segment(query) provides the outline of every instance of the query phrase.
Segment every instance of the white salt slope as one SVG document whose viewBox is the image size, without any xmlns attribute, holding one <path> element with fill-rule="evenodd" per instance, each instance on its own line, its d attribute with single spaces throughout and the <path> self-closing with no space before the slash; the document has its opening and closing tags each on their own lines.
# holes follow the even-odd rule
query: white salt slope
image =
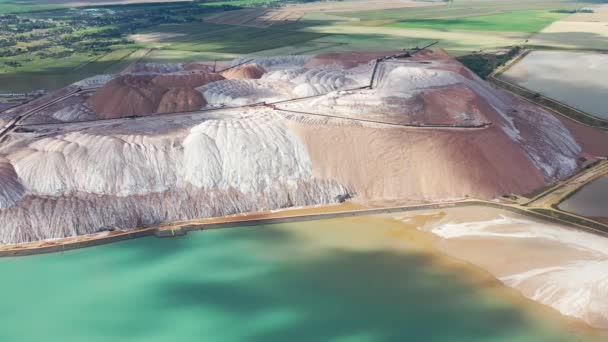
<svg viewBox="0 0 608 342">
<path fill-rule="evenodd" d="M 298 75 L 289 80 L 294 86 L 293 91 L 298 97 L 313 96 L 324 94 L 334 91 L 360 87 L 369 84 L 370 73 L 365 71 L 358 73 L 348 71 L 336 66 L 325 66 L 322 67 L 304 70 Z"/>
<path fill-rule="evenodd" d="M 73 83 L 73 86 L 86 88 L 99 87 L 103 86 L 104 85 L 116 77 L 113 75 L 104 74 L 102 75 L 98 75 L 87 78 L 77 82 Z"/>
<path fill-rule="evenodd" d="M 130 134 L 130 122 L 121 127 L 110 126 L 86 132 L 75 132 L 19 141 L 1 151 L 7 157 L 0 165 L 4 180 L 0 185 L 0 201 L 5 207 L 14 206 L 0 212 L 0 241 L 13 243 L 68 236 L 93 232 L 105 227 L 113 227 L 126 229 L 172 221 L 287 207 L 331 203 L 349 191 L 334 182 L 315 179 L 312 174 L 312 166 L 304 147 L 286 128 L 280 116 L 263 110 L 254 111 L 200 121 L 186 129 L 175 130 L 167 134 L 143 134 L 136 126 Z"/>
<path fill-rule="evenodd" d="M 223 189 L 235 188 L 243 192 L 261 191 L 263 187 L 271 186 L 271 180 L 280 179 L 290 181 L 311 177 L 310 162 L 302 146 L 284 126 L 280 117 L 274 113 L 264 112 L 232 119 L 207 120 L 192 128 L 186 136 L 101 135 L 77 132 L 30 141 L 24 146 L 6 156 L 15 167 L 17 173 L 29 193 L 37 195 L 58 195 L 75 192 L 117 195 L 123 196 L 165 191 L 187 183 L 201 187 L 216 186 Z"/>
<path fill-rule="evenodd" d="M 21 199 L 25 191 L 24 187 L 20 182 L 18 177 L 13 167 L 7 159 L 0 157 L 0 178 L 2 181 L 0 188 L 0 209 L 8 208 L 13 205 Z"/>
<path fill-rule="evenodd" d="M 463 82 L 464 77 L 457 73 L 451 71 L 434 69 L 429 68 L 425 65 L 417 64 L 410 66 L 393 63 L 380 63 L 384 66 L 377 71 L 378 78 L 374 80 L 374 85 L 378 85 L 379 89 L 378 94 L 384 96 L 393 96 L 411 92 L 415 90 L 443 86 L 448 86 L 454 84 Z M 386 67 L 387 64 L 391 67 Z"/>
<path fill-rule="evenodd" d="M 431 232 L 445 239 L 474 238 L 491 238 L 511 244 L 531 240 L 543 240 L 552 242 L 565 250 L 570 249 L 579 251 L 587 257 L 561 264 L 524 270 L 523 272 L 499 276 L 500 280 L 510 286 L 520 290 L 528 297 L 557 309 L 563 314 L 581 319 L 594 327 L 608 328 L 608 258 L 608 239 L 592 234 L 554 225 L 540 223 L 529 220 L 502 216 L 498 218 L 486 221 L 442 224 L 431 228 Z M 504 255 L 505 258 L 517 256 Z"/>
<path fill-rule="evenodd" d="M 95 118 L 95 114 L 93 110 L 84 102 L 70 105 L 53 112 L 50 116 L 55 119 L 63 122 L 80 121 L 91 120 Z"/>
<path fill-rule="evenodd" d="M 184 141 L 184 179 L 194 185 L 200 187 L 234 188 L 244 193 L 260 192 L 272 187 L 274 182 L 279 179 L 289 183 L 312 177 L 310 161 L 303 145 L 283 126 L 281 117 L 274 113 L 268 112 L 252 117 L 227 120 L 211 120 L 194 127 Z"/>
<path fill-rule="evenodd" d="M 608 296 L 608 260 L 575 260 L 563 266 L 536 269 L 523 273 L 501 278 L 503 282 L 515 288 L 532 284 L 537 288 L 529 297 L 534 300 L 553 307 L 565 315 L 582 319 L 592 326 L 604 329 L 608 327 L 608 304 L 606 300 Z"/>
<path fill-rule="evenodd" d="M 287 55 L 285 56 L 259 57 L 252 58 L 250 57 L 244 57 L 233 60 L 230 64 L 230 66 L 234 66 L 239 65 L 245 63 L 252 63 L 257 64 L 267 70 L 283 69 L 292 68 L 302 67 L 313 56 L 303 55 Z"/>
<path fill-rule="evenodd" d="M 568 129 L 554 115 L 539 107 L 524 101 L 515 102 L 513 96 L 482 80 L 471 72 L 469 72 L 471 79 L 465 78 L 464 83 L 488 101 L 488 102 L 500 116 L 502 120 L 501 129 L 522 146 L 536 167 L 541 170 L 548 182 L 553 182 L 572 174 L 577 166 L 577 156 L 583 151 Z M 541 132 L 544 134 L 521 134 L 523 130 Z"/>
<path fill-rule="evenodd" d="M 278 70 L 265 73 L 260 80 L 243 80 L 237 79 L 214 82 L 196 89 L 203 94 L 210 107 L 227 106 L 233 107 L 265 102 L 269 103 L 293 98 L 319 95 L 338 90 L 360 87 L 369 84 L 371 68 L 366 68 L 354 70 L 345 70 L 339 66 L 334 65 L 312 68 L 305 68 L 301 67 Z"/>
<path fill-rule="evenodd" d="M 78 192 L 126 196 L 127 195 L 164 191 L 176 183 L 175 168 L 180 149 L 171 138 L 153 136 L 144 138 L 143 144 L 134 143 L 119 136 L 90 134 L 76 132 L 32 141 L 25 146 L 7 156 L 14 166 L 22 182 L 31 194 L 56 196 Z"/>
<path fill-rule="evenodd" d="M 126 69 L 123 73 L 142 74 L 159 74 L 179 72 L 184 70 L 184 63 L 135 63 Z"/>
<path fill-rule="evenodd" d="M 211 83 L 197 88 L 197 91 L 201 92 L 210 107 L 218 107 L 223 106 L 234 107 L 247 105 L 264 102 L 273 102 L 287 99 L 291 97 L 287 88 L 279 84 L 266 82 L 260 80 L 236 79 L 234 80 L 224 80 Z"/>
</svg>

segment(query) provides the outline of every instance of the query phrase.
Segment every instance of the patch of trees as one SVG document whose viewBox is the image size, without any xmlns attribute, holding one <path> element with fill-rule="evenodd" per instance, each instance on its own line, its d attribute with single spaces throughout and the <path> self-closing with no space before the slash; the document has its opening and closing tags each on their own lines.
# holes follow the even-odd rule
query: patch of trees
<svg viewBox="0 0 608 342">
<path fill-rule="evenodd" d="M 475 53 L 459 57 L 457 59 L 468 68 L 482 78 L 486 78 L 497 68 L 503 65 L 520 53 L 522 47 L 516 46 L 510 49 L 505 53 Z"/>
<path fill-rule="evenodd" d="M 582 8 L 580 9 L 561 9 L 553 10 L 550 12 L 557 13 L 564 13 L 568 14 L 581 13 L 594 13 L 594 10 L 590 8 Z"/>
<path fill-rule="evenodd" d="M 11 38 L 0 39 L 0 48 L 6 47 L 10 47 L 14 46 L 17 42 L 17 40 L 13 37 L 9 37 Z"/>
<path fill-rule="evenodd" d="M 45 51 L 38 54 L 38 57 L 41 59 L 51 58 L 56 59 L 64 58 L 72 56 L 72 52 L 67 50 L 63 50 L 65 51 L 51 52 Z"/>
<path fill-rule="evenodd" d="M 11 67 L 17 68 L 22 66 L 22 64 L 16 61 L 5 61 L 4 64 Z"/>
</svg>

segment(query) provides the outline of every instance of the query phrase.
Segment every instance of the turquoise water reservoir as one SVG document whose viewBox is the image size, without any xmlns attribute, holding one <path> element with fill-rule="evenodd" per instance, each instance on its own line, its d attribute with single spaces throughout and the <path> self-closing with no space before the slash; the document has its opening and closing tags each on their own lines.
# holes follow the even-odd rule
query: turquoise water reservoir
<svg viewBox="0 0 608 342">
<path fill-rule="evenodd" d="M 0 322 L 0 341 L 56 341 L 60 342 L 127 341 L 442 341 L 458 342 L 495 341 L 585 341 L 589 339 L 565 328 L 560 320 L 536 313 L 507 296 L 497 295 L 497 285 L 475 280 L 459 267 L 450 266 L 396 232 L 395 224 L 385 218 L 354 218 L 196 232 L 177 239 L 145 238 L 62 253 L 0 260 L 1 289 Z"/>
</svg>

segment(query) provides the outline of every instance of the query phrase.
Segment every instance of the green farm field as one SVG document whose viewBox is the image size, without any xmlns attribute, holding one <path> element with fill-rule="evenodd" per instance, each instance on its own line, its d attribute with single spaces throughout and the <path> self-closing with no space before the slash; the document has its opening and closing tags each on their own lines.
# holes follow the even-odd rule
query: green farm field
<svg viewBox="0 0 608 342">
<path fill-rule="evenodd" d="M 46 60 L 35 59 L 27 64 L 27 68 L 11 69 L 3 66 L 0 73 L 0 91 L 4 92 L 13 91 L 28 91 L 40 89 L 55 90 L 74 82 L 98 74 L 116 73 L 126 68 L 129 64 L 142 57 L 149 50 L 137 48 L 126 48 L 116 50 L 100 57 L 93 57 L 78 54 L 68 57 L 54 60 L 52 65 Z"/>
<path fill-rule="evenodd" d="M 389 24 L 390 27 L 407 28 L 422 28 L 440 30 L 492 31 L 515 32 L 528 32 L 533 33 L 541 30 L 553 22 L 566 16 L 567 14 L 552 12 L 548 10 L 524 10 L 522 11 L 515 11 L 498 14 L 457 18 L 435 19 L 411 19 Z"/>
<path fill-rule="evenodd" d="M 62 8 L 64 6 L 52 5 L 48 4 L 43 1 L 27 1 L 5 0 L 0 0 L 0 15 L 10 13 L 20 13 L 45 10 L 50 10 L 58 8 Z"/>
<path fill-rule="evenodd" d="M 208 6 L 222 6 L 227 5 L 248 7 L 279 3 L 284 2 L 283 0 L 224 0 L 226 1 L 218 0 L 220 1 L 213 0 L 208 1 L 201 2 L 201 5 Z"/>
<path fill-rule="evenodd" d="M 410 42 L 418 40 L 438 41 L 436 47 L 445 48 L 452 56 L 461 56 L 482 50 L 486 51 L 506 48 L 517 45 L 524 45 L 538 32 L 558 21 L 568 18 L 568 13 L 557 13 L 558 10 L 573 10 L 594 5 L 594 2 L 566 0 L 515 0 L 511 1 L 495 0 L 456 0 L 451 3 L 437 6 L 350 12 L 335 12 L 309 13 L 298 23 L 287 25 L 294 29 L 344 37 L 352 37 L 348 45 L 349 49 L 364 49 L 371 45 L 379 45 L 375 42 Z M 354 37 L 369 37 L 370 42 Z M 404 48 L 409 45 L 391 45 Z"/>
<path fill-rule="evenodd" d="M 414 9 L 410 8 L 370 11 L 333 13 L 337 15 L 350 18 L 356 18 L 362 22 L 381 20 L 393 21 L 419 19 L 442 19 L 459 18 L 494 15 L 516 11 L 535 10 L 547 10 L 547 11 L 560 9 L 571 10 L 591 5 L 593 2 L 565 0 L 454 0 L 452 3 L 440 6 L 419 7 Z"/>
<path fill-rule="evenodd" d="M 315 31 L 315 26 L 303 22 L 296 25 L 291 24 L 269 28 L 257 28 L 206 23 L 198 23 L 190 25 L 165 25 L 139 33 L 158 33 L 178 34 L 182 35 L 155 43 L 148 43 L 142 45 L 155 49 L 143 59 L 149 62 L 187 62 L 197 60 L 229 60 L 244 55 L 271 56 L 276 55 L 319 53 L 339 51 L 400 49 L 426 45 L 434 40 L 423 37 L 404 37 L 370 33 L 342 32 L 335 33 L 329 32 Z"/>
<path fill-rule="evenodd" d="M 273 28 L 269 29 L 224 25 L 201 22 L 184 25 L 163 25 L 144 32 L 158 32 L 178 34 L 184 35 L 166 40 L 165 46 L 173 50 L 197 52 L 225 53 L 232 54 L 247 54 L 265 50 L 278 48 L 284 46 L 305 43 L 311 40 L 322 38 L 325 34 L 301 31 L 289 31 Z"/>
</svg>

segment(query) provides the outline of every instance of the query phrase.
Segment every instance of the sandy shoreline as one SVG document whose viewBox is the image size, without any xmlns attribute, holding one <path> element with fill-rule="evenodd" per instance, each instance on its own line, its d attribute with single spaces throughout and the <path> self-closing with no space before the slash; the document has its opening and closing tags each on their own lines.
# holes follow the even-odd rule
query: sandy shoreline
<svg viewBox="0 0 608 342">
<path fill-rule="evenodd" d="M 608 329 L 608 303 L 605 299 L 608 281 L 608 239 L 567 227 L 492 208 L 462 207 L 436 212 L 405 213 L 391 216 L 407 224 L 409 228 L 432 234 L 432 246 L 442 253 L 467 262 L 490 273 L 505 285 L 514 289 L 530 299 L 551 307 L 564 315 L 580 320 L 594 328 L 601 329 Z"/>
<path fill-rule="evenodd" d="M 496 298 L 504 298 L 522 308 L 524 312 L 563 326 L 568 330 L 579 332 L 587 336 L 604 336 L 605 331 L 592 327 L 579 319 L 563 315 L 554 307 L 536 301 L 522 293 L 519 288 L 511 286 L 498 278 L 491 267 L 485 268 L 476 263 L 443 248 L 442 244 L 445 240 L 430 232 L 420 228 L 429 227 L 441 222 L 449 221 L 455 218 L 482 212 L 482 219 L 490 218 L 498 212 L 505 211 L 475 207 L 466 207 L 441 210 L 400 213 L 334 219 L 312 226 L 308 225 L 306 229 L 293 229 L 293 225 L 307 224 L 299 221 L 289 225 L 278 225 L 275 229 L 296 232 L 298 241 L 307 241 L 320 250 L 332 250 L 366 252 L 380 250 L 390 252 L 418 253 L 429 259 L 429 267 L 433 268 L 437 266 L 461 274 L 468 284 Z M 472 252 L 481 256 L 488 255 L 485 244 L 481 243 L 474 247 Z M 498 267 L 503 268 L 505 263 L 497 262 Z M 311 253 L 317 253 L 315 248 Z M 497 259 L 500 253 L 496 253 Z"/>
</svg>

